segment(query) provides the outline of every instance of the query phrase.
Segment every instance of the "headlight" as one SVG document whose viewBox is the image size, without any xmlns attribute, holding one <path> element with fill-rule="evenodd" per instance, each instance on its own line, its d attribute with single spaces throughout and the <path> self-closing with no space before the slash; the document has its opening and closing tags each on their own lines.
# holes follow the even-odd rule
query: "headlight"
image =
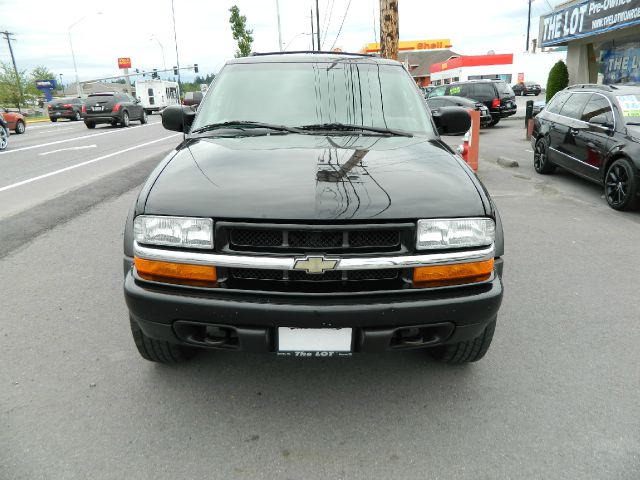
<svg viewBox="0 0 640 480">
<path fill-rule="evenodd" d="M 169 216 L 152 216 L 142 215 L 135 218 L 134 225 L 134 237 L 137 242 L 143 244 L 171 246 L 186 248 L 213 249 L 213 220 L 208 218 L 173 217 Z"/>
<path fill-rule="evenodd" d="M 432 219 L 418 220 L 417 243 L 416 248 L 420 250 L 431 249 L 440 249 L 463 248 L 486 246 L 493 244 L 495 239 L 495 224 L 493 220 L 489 218 L 462 218 L 460 219 Z"/>
</svg>

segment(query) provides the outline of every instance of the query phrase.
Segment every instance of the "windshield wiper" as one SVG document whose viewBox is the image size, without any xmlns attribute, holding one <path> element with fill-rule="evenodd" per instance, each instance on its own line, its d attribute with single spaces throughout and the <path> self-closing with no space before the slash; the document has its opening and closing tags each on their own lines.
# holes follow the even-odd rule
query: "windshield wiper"
<svg viewBox="0 0 640 480">
<path fill-rule="evenodd" d="M 242 121 L 229 121 L 209 124 L 198 128 L 189 133 L 200 133 L 226 128 L 245 130 L 251 128 L 261 128 L 292 133 L 303 133 L 298 129 L 282 125 L 278 125 L 260 122 L 240 120 Z"/>
<path fill-rule="evenodd" d="M 413 134 L 405 131 L 385 128 L 350 124 L 336 123 L 325 123 L 321 124 L 306 125 L 297 127 L 298 129 L 306 131 L 359 131 L 372 132 L 389 135 L 396 136 L 413 137 Z"/>
</svg>

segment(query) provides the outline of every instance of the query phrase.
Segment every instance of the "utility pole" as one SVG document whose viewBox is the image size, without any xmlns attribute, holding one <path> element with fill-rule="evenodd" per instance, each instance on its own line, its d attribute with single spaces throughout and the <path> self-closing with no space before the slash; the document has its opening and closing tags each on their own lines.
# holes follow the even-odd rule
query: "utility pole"
<svg viewBox="0 0 640 480">
<path fill-rule="evenodd" d="M 13 34 L 7 31 L 1 32 L 7 41 L 12 61 L 16 78 L 19 94 L 19 102 L 18 109 L 21 113 L 21 109 L 20 105 L 24 103 L 22 88 L 20 77 L 18 72 L 14 55 L 11 43 L 11 37 Z"/>
<path fill-rule="evenodd" d="M 530 32 L 531 14 L 531 10 L 532 0 L 528 0 L 528 21 L 527 25 L 526 46 L 526 52 L 529 52 L 529 44 Z"/>
<path fill-rule="evenodd" d="M 316 15 L 317 29 L 316 34 L 317 32 L 317 50 L 320 51 L 321 49 L 321 44 L 320 35 L 321 37 L 319 18 L 319 11 L 318 0 L 316 0 Z"/>
<path fill-rule="evenodd" d="M 311 21 L 311 33 L 312 47 L 312 51 L 315 50 L 314 29 L 313 14 L 313 10 L 312 8 L 310 9 L 311 17 L 310 15 Z"/>
<path fill-rule="evenodd" d="M 398 13 L 398 0 L 380 0 L 380 53 L 382 57 L 397 60 L 398 56 L 399 22 Z"/>
<path fill-rule="evenodd" d="M 282 37 L 281 34 L 280 9 L 279 11 L 279 0 L 276 0 L 277 23 L 278 29 L 279 50 L 279 51 L 283 51 Z"/>
</svg>

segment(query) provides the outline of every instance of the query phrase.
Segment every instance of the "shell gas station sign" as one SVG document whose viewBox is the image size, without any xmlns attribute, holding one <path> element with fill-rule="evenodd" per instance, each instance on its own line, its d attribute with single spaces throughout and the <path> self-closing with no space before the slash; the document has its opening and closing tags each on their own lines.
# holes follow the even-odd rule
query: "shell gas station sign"
<svg viewBox="0 0 640 480">
<path fill-rule="evenodd" d="M 429 39 L 427 40 L 405 41 L 400 41 L 398 45 L 398 51 L 424 50 L 429 50 L 450 48 L 452 47 L 450 39 Z M 380 50 L 380 43 L 369 43 L 363 48 L 362 53 L 378 53 Z"/>
</svg>

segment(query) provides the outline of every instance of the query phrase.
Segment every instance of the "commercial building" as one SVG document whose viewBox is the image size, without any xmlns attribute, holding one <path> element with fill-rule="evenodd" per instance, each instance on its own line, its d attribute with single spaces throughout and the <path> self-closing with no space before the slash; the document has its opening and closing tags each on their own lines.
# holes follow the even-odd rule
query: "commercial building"
<svg viewBox="0 0 640 480">
<path fill-rule="evenodd" d="M 522 81 L 533 81 L 545 87 L 548 77 L 548 72 L 558 60 L 565 60 L 566 51 L 547 51 L 543 52 L 516 54 L 499 54 L 468 56 L 459 56 L 431 66 L 431 83 L 435 85 L 447 84 L 452 82 L 482 79 L 490 79 L 503 80 L 510 84 Z"/>
<path fill-rule="evenodd" d="M 539 44 L 543 47 L 567 45 L 567 65 L 569 72 L 569 80 L 571 84 L 584 83 L 603 83 L 607 84 L 627 82 L 640 82 L 640 0 L 577 0 L 560 5 L 551 13 L 540 18 Z"/>
</svg>

